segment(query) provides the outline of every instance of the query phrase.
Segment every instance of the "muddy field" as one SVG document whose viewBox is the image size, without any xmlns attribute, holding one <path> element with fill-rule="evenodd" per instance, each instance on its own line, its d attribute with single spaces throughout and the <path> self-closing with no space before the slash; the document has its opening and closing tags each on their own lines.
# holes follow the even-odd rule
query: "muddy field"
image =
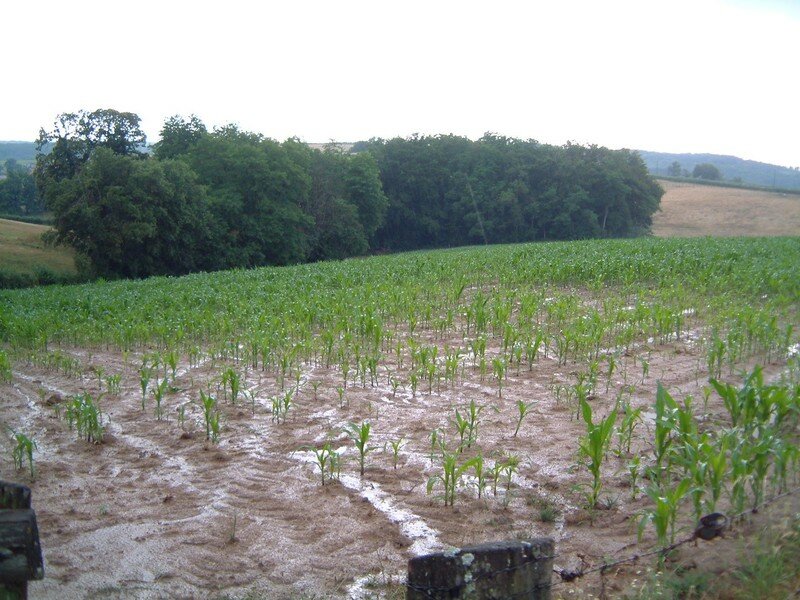
<svg viewBox="0 0 800 600">
<path fill-rule="evenodd" d="M 658 180 L 666 192 L 661 201 L 661 209 L 653 217 L 653 234 L 658 237 L 739 236 L 800 236 L 800 195 L 767 192 Z"/>
<path fill-rule="evenodd" d="M 273 421 L 271 397 L 282 393 L 274 374 L 237 365 L 255 399 L 254 406 L 240 397 L 235 405 L 221 400 L 223 425 L 219 445 L 207 442 L 198 398 L 201 389 L 217 393 L 220 369 L 232 363 L 205 357 L 193 366 L 179 364 L 161 421 L 155 417 L 152 396 L 143 412 L 138 371 L 142 355 L 63 348 L 83 365 L 83 376 L 73 376 L 17 361 L 12 383 L 0 385 L 2 423 L 30 432 L 37 442 L 36 480 L 31 483 L 46 565 L 46 580 L 31 584 L 31 598 L 366 598 L 403 593 L 398 585 L 410 556 L 487 541 L 545 535 L 557 540 L 556 568 L 576 569 L 646 549 L 655 542 L 649 533 L 639 546 L 635 541 L 642 494 L 633 501 L 627 468 L 630 456 L 608 456 L 603 503 L 591 525 L 580 485 L 590 482 L 586 468 L 578 464 L 578 439 L 586 429 L 575 417 L 575 406 L 555 390 L 574 383 L 579 364 L 560 365 L 552 356 L 541 357 L 532 369 L 511 367 L 500 398 L 491 372 L 482 378 L 469 355 L 463 357 L 458 382 L 449 386 L 421 382 L 414 395 L 407 383 L 393 391 L 388 374 L 402 375 L 407 366 L 393 357 L 379 367 L 377 385 L 350 380 L 341 400 L 336 388 L 343 384 L 340 370 L 307 363 L 292 383 L 300 386 L 285 423 Z M 619 356 L 619 366 L 608 382 L 601 376 L 592 404 L 597 415 L 607 414 L 619 394 L 649 411 L 659 379 L 680 399 L 688 393 L 702 399 L 705 357 L 694 341 L 701 332 L 696 323 L 684 338 L 662 345 L 642 344 Z M 482 407 L 477 444 L 463 452 L 465 458 L 480 450 L 489 462 L 511 453 L 521 460 L 509 486 L 501 479 L 495 496 L 489 486 L 480 500 L 469 472 L 458 490 L 455 507 L 444 507 L 439 486 L 426 494 L 427 479 L 441 470 L 438 457 L 431 461 L 430 433 L 441 428 L 452 448 L 457 439 L 453 417 L 472 400 Z M 102 445 L 79 440 L 60 414 L 58 400 L 83 391 L 99 392 L 92 369 L 122 375 L 119 394 L 101 396 L 106 435 Z M 339 480 L 322 485 L 311 448 L 320 448 L 329 439 L 345 458 Z M 359 477 L 357 453 L 342 429 L 348 422 L 370 421 L 372 432 L 364 477 Z M 573 597 L 598 593 L 598 576 L 556 587 L 557 595 Z M 620 594 L 643 568 L 631 566 L 610 580 L 607 592 Z M 634 437 L 634 449 L 647 457 L 651 414 L 646 414 Z M 10 443 L 4 437 L 1 477 L 28 481 L 11 470 Z M 536 402 L 514 438 L 518 401 Z M 404 439 L 395 468 L 389 442 Z M 461 339 L 442 340 L 429 336 L 428 344 L 459 346 Z M 778 362 L 764 369 L 769 378 L 781 371 Z M 179 423 L 178 407 L 184 405 L 185 422 Z M 720 412 L 712 396 L 708 412 Z"/>
</svg>

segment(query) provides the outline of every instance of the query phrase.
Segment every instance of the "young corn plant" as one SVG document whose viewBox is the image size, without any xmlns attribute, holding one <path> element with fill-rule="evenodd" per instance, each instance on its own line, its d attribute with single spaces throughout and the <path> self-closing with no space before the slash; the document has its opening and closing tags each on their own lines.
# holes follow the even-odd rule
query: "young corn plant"
<svg viewBox="0 0 800 600">
<path fill-rule="evenodd" d="M 155 413 L 157 420 L 162 420 L 164 413 L 162 406 L 163 397 L 169 392 L 175 390 L 169 385 L 169 381 L 165 378 L 156 385 L 153 390 L 153 394 L 156 404 Z"/>
<path fill-rule="evenodd" d="M 485 406 L 478 406 L 473 399 L 468 406 L 466 410 L 467 432 L 467 447 L 471 448 L 472 444 L 477 443 L 478 433 L 479 417 Z"/>
<path fill-rule="evenodd" d="M 628 473 L 629 471 L 631 490 L 631 500 L 636 500 L 636 496 L 639 489 L 637 484 L 638 478 L 641 473 L 641 457 L 636 454 L 627 465 Z"/>
<path fill-rule="evenodd" d="M 501 465 L 501 472 L 505 477 L 505 494 L 503 498 L 503 504 L 506 508 L 511 500 L 511 493 L 510 493 L 513 476 L 518 470 L 520 459 L 514 455 L 508 455 Z"/>
<path fill-rule="evenodd" d="M 293 405 L 293 390 L 289 389 L 284 392 L 282 396 L 276 396 L 272 397 L 272 421 L 280 424 L 281 422 L 285 423 L 290 409 Z"/>
<path fill-rule="evenodd" d="M 654 406 L 656 415 L 654 425 L 655 429 L 653 446 L 655 458 L 655 464 L 650 471 L 650 479 L 660 482 L 669 475 L 671 468 L 673 435 L 676 430 L 678 406 L 676 402 L 659 381 L 657 388 L 656 401 Z"/>
<path fill-rule="evenodd" d="M 401 449 L 405 443 L 405 441 L 402 436 L 396 440 L 389 441 L 389 445 L 391 449 L 392 454 L 393 468 L 397 469 L 400 448 Z"/>
<path fill-rule="evenodd" d="M 169 366 L 171 373 L 171 377 L 173 381 L 175 380 L 177 371 L 178 355 L 176 350 L 172 349 L 166 353 L 165 362 L 165 367 Z"/>
<path fill-rule="evenodd" d="M 591 406 L 585 399 L 581 399 L 581 412 L 587 428 L 586 434 L 580 441 L 580 454 L 593 478 L 587 496 L 587 505 L 592 510 L 597 507 L 602 488 L 601 467 L 605 458 L 614 429 L 617 416 L 617 408 L 604 418 L 594 423 Z"/>
<path fill-rule="evenodd" d="M 12 450 L 12 459 L 17 470 L 22 470 L 27 459 L 31 480 L 35 480 L 35 473 L 33 455 L 33 451 L 37 449 L 36 441 L 22 433 L 15 432 L 11 430 L 15 445 Z"/>
<path fill-rule="evenodd" d="M 478 499 L 482 497 L 483 490 L 487 489 L 489 472 L 485 467 L 483 455 L 480 453 L 464 463 L 463 468 L 466 469 L 472 468 L 474 473 Z"/>
<path fill-rule="evenodd" d="M 339 461 L 339 455 L 336 451 L 332 449 L 330 442 L 326 442 L 322 448 L 313 448 L 312 450 L 315 456 L 317 465 L 320 471 L 321 485 L 325 485 L 326 477 L 329 482 L 338 477 Z"/>
<path fill-rule="evenodd" d="M 203 415 L 206 433 L 206 440 L 216 444 L 219 440 L 219 414 L 217 408 L 217 403 L 216 398 L 200 390 L 200 405 L 203 411 Z"/>
<path fill-rule="evenodd" d="M 634 409 L 631 407 L 629 402 L 625 401 L 622 405 L 622 419 L 616 433 L 617 437 L 617 447 L 616 454 L 619 456 L 630 455 L 632 439 L 635 427 L 641 421 L 642 407 Z"/>
<path fill-rule="evenodd" d="M 81 438 L 85 438 L 88 442 L 96 444 L 102 443 L 104 429 L 102 425 L 102 414 L 100 408 L 90 394 L 85 393 L 73 397 L 68 404 L 65 413 L 70 429 L 74 426 Z"/>
<path fill-rule="evenodd" d="M 359 462 L 360 474 L 363 478 L 365 470 L 365 460 L 367 455 L 371 448 L 368 444 L 370 435 L 371 426 L 369 422 L 365 421 L 359 425 L 355 423 L 350 423 L 345 427 L 345 431 L 353 442 L 359 454 Z"/>
<path fill-rule="evenodd" d="M 654 527 L 659 546 L 666 547 L 674 542 L 678 509 L 682 500 L 690 490 L 691 480 L 683 479 L 673 489 L 665 489 L 654 482 L 646 489 L 646 493 L 653 503 L 653 507 L 645 510 L 639 524 L 639 538 L 641 539 L 646 525 L 651 522 Z"/>
<path fill-rule="evenodd" d="M 229 402 L 233 405 L 235 405 L 241 388 L 241 375 L 233 367 L 229 367 L 223 371 L 222 378 L 222 385 Z"/>
<path fill-rule="evenodd" d="M 515 431 L 514 429 L 513 437 L 517 437 L 521 424 L 523 420 L 535 403 L 535 402 L 526 403 L 521 400 L 517 401 L 518 416 Z"/>
<path fill-rule="evenodd" d="M 426 490 L 429 495 L 438 481 L 444 488 L 444 502 L 445 506 L 454 506 L 457 488 L 463 474 L 467 467 L 466 465 L 458 465 L 458 454 L 453 452 L 448 452 L 442 445 L 442 472 L 429 478 L 427 483 Z"/>
<path fill-rule="evenodd" d="M 141 407 L 144 412 L 145 409 L 146 400 L 148 387 L 153 374 L 151 367 L 144 362 L 139 369 L 140 383 L 141 395 L 142 393 Z"/>
<path fill-rule="evenodd" d="M 120 392 L 121 374 L 116 374 L 114 375 L 110 375 L 106 377 L 106 384 L 108 393 L 112 395 L 118 395 Z"/>
<path fill-rule="evenodd" d="M 463 417 L 458 409 L 456 409 L 455 414 L 455 419 L 454 423 L 456 427 L 456 430 L 459 436 L 459 452 L 462 452 L 466 445 L 465 440 L 469 424 L 469 421 L 464 417 Z"/>
</svg>

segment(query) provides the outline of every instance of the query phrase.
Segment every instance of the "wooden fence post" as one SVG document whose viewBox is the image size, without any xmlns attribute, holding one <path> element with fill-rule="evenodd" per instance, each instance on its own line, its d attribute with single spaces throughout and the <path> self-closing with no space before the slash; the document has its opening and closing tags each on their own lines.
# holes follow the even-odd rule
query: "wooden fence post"
<svg viewBox="0 0 800 600">
<path fill-rule="evenodd" d="M 550 588 L 554 554 L 554 541 L 550 538 L 537 538 L 525 541 L 495 542 L 412 558 L 409 562 L 406 600 L 457 599 L 484 600 L 514 598 L 534 600 L 551 600 Z"/>
</svg>

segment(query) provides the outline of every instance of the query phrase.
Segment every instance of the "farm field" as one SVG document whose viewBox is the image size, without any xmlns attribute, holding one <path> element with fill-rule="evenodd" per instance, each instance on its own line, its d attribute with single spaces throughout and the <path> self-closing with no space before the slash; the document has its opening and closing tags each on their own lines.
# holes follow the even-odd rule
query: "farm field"
<svg viewBox="0 0 800 600">
<path fill-rule="evenodd" d="M 653 217 L 652 233 L 658 237 L 743 236 L 800 236 L 800 195 L 721 187 L 659 180 L 666 192 L 661 201 L 661 209 Z"/>
<path fill-rule="evenodd" d="M 74 275 L 76 271 L 73 252 L 62 247 L 54 248 L 45 246 L 41 239 L 42 234 L 49 230 L 48 226 L 25 223 L 0 218 L 0 269 L 11 272 L 20 273 L 35 273 L 37 269 L 46 269 L 60 275 Z"/>
<path fill-rule="evenodd" d="M 738 513 L 798 484 L 800 238 L 596 241 L 468 248 L 289 267 L 0 292 L 0 422 L 35 441 L 33 481 L 24 455 L 18 470 L 11 460 L 15 439 L 0 435 L 0 477 L 31 484 L 45 558 L 46 580 L 30 584 L 32 598 L 337 598 L 402 597 L 398 582 L 411 555 L 488 541 L 546 535 L 556 539 L 557 569 L 576 570 L 664 545 L 691 532 L 697 514 Z M 629 589 L 643 565 L 621 566 L 604 582 L 607 594 Z M 557 586 L 555 597 L 598 594 L 598 574 Z M 675 500 L 664 508 L 661 495 Z"/>
</svg>

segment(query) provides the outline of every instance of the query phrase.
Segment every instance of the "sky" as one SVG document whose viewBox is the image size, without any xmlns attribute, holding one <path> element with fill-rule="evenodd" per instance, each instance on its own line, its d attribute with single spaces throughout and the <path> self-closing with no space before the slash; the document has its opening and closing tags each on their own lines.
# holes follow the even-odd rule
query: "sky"
<svg viewBox="0 0 800 600">
<path fill-rule="evenodd" d="M 422 134 L 455 134 L 477 139 L 486 132 L 560 145 L 566 142 L 658 151 L 726 154 L 787 166 L 800 166 L 800 0 L 560 0 L 496 1 L 394 0 L 261 1 L 41 0 L 5 4 L 0 12 L 0 50 L 4 56 L 0 97 L 0 140 L 35 140 L 41 127 L 49 129 L 59 113 L 104 108 L 138 113 L 149 142 L 154 143 L 165 120 L 172 115 L 198 115 L 209 128 L 231 123 L 278 140 L 295 136 L 306 142 L 350 141 Z"/>
</svg>

